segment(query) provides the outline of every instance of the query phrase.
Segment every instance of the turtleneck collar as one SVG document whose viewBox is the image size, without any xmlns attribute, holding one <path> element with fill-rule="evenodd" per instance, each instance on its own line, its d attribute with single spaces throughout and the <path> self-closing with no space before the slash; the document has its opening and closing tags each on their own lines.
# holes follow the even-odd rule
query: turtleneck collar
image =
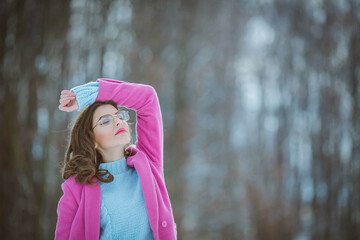
<svg viewBox="0 0 360 240">
<path fill-rule="evenodd" d="M 101 163 L 100 162 L 99 169 L 106 169 L 113 175 L 114 175 L 126 172 L 130 170 L 126 163 L 126 159 L 125 156 L 119 160 L 118 160 L 111 162 L 105 163 Z"/>
</svg>

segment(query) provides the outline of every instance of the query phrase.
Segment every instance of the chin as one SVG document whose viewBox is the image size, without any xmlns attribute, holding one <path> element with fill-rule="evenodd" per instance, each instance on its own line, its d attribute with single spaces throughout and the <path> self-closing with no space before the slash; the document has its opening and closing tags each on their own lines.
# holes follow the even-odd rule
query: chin
<svg viewBox="0 0 360 240">
<path fill-rule="evenodd" d="M 130 140 L 128 139 L 122 139 L 121 141 L 117 141 L 117 145 L 116 143 L 117 146 L 122 146 L 126 145 L 130 143 Z"/>
</svg>

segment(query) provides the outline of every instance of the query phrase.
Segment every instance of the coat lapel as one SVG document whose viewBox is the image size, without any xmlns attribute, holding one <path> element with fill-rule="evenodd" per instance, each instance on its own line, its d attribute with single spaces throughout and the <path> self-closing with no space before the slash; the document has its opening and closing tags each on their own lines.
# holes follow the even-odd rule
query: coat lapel
<svg viewBox="0 0 360 240">
<path fill-rule="evenodd" d="M 143 152 L 139 151 L 135 148 L 132 148 L 132 153 L 134 155 L 127 158 L 127 165 L 130 167 L 135 167 L 136 170 L 139 176 L 144 198 L 150 225 L 154 235 L 154 238 L 157 239 L 158 227 L 159 216 L 158 205 L 158 200 L 156 194 L 155 179 L 151 173 L 152 172 L 151 167 L 149 161 L 146 156 Z"/>
<path fill-rule="evenodd" d="M 97 179 L 93 177 L 93 181 L 95 185 L 96 186 L 93 186 L 86 184 L 84 190 L 84 206 L 85 214 L 84 212 L 85 226 L 85 239 L 88 240 L 97 240 L 99 239 L 100 231 L 100 218 L 101 196 L 101 189 Z"/>
<path fill-rule="evenodd" d="M 139 176 L 148 215 L 150 226 L 154 234 L 154 238 L 157 239 L 156 234 L 157 236 L 158 230 L 159 213 L 158 208 L 158 200 L 156 195 L 155 180 L 154 176 L 150 173 L 152 172 L 151 167 L 149 161 L 144 153 L 139 151 L 136 148 L 132 148 L 132 156 L 128 157 L 126 161 L 129 167 L 135 167 L 136 170 Z M 98 240 L 100 236 L 100 222 L 101 200 L 101 188 L 98 181 L 95 177 L 92 179 L 95 186 L 92 186 L 86 183 L 82 195 L 83 200 L 82 203 L 84 204 L 85 238 L 87 240 Z"/>
</svg>

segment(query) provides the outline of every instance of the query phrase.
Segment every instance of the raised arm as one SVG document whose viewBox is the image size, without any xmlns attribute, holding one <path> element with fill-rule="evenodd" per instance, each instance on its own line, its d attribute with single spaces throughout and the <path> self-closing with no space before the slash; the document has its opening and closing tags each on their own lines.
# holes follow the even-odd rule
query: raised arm
<svg viewBox="0 0 360 240">
<path fill-rule="evenodd" d="M 101 101 L 112 100 L 117 103 L 118 106 L 123 106 L 136 111 L 136 121 L 137 119 L 136 130 L 137 137 L 136 148 L 145 153 L 152 162 L 163 171 L 163 131 L 162 116 L 158 97 L 154 88 L 149 85 L 132 83 L 109 79 L 98 79 L 99 87 L 98 95 L 96 101 Z"/>
</svg>

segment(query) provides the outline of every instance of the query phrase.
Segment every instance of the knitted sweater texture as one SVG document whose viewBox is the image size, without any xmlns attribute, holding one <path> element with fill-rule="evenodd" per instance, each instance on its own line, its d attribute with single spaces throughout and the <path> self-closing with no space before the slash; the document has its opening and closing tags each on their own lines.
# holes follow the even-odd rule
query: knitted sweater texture
<svg viewBox="0 0 360 240">
<path fill-rule="evenodd" d="M 100 239 L 106 240 L 129 239 L 139 239 L 150 240 L 154 239 L 152 231 L 150 227 L 139 176 L 134 168 L 129 168 L 126 164 L 126 158 L 124 157 L 117 161 L 106 163 L 101 163 L 99 167 L 101 169 L 106 169 L 114 176 L 114 180 L 109 183 L 100 182 L 101 190 L 101 206 L 100 225 L 101 229 L 100 235 Z"/>
</svg>

